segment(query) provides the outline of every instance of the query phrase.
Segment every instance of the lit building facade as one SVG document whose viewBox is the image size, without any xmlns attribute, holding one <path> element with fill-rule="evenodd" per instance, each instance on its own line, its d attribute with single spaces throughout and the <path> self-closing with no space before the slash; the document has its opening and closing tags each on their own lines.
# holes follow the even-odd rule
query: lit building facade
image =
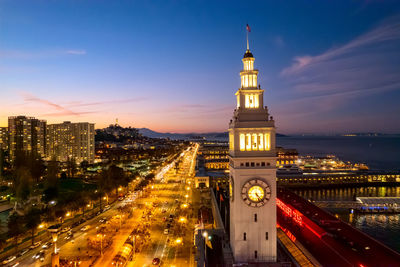
<svg viewBox="0 0 400 267">
<path fill-rule="evenodd" d="M 8 128 L 6 127 L 0 127 L 0 149 L 2 149 L 4 151 L 8 150 L 8 146 L 9 141 L 8 134 Z"/>
<path fill-rule="evenodd" d="M 52 159 L 54 157 L 59 161 L 64 162 L 69 159 L 73 159 L 78 163 L 84 161 L 88 161 L 89 163 L 93 163 L 95 158 L 95 133 L 94 124 L 85 122 L 73 123 L 68 121 L 58 124 L 51 124 L 47 126 L 47 141 L 48 145 L 47 153 L 48 159 Z"/>
<path fill-rule="evenodd" d="M 275 138 L 275 124 L 273 118 L 269 116 L 268 109 L 264 107 L 263 98 L 263 91 L 257 83 L 258 70 L 254 69 L 254 57 L 248 48 L 242 60 L 244 68 L 240 73 L 241 79 L 241 88 L 236 92 L 237 100 L 237 106 L 229 125 L 229 156 L 230 186 L 230 241 L 235 263 L 258 262 L 275 262 L 277 255 L 276 224 L 276 161 Z"/>
<path fill-rule="evenodd" d="M 18 151 L 25 151 L 29 152 L 36 153 L 42 157 L 46 157 L 46 121 L 37 119 L 33 117 L 19 116 L 8 117 L 9 143 L 9 151 L 10 159 L 13 160 L 15 156 Z"/>
</svg>

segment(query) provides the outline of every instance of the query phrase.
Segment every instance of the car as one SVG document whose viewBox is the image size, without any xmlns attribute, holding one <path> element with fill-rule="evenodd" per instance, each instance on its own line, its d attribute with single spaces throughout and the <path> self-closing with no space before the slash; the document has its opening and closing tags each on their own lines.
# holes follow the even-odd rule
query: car
<svg viewBox="0 0 400 267">
<path fill-rule="evenodd" d="M 166 227 L 169 228 L 171 227 L 171 224 L 168 223 Z"/>
<path fill-rule="evenodd" d="M 41 243 L 39 240 L 38 242 L 36 242 L 29 247 L 31 249 L 33 249 L 39 247 Z"/>
<path fill-rule="evenodd" d="M 173 218 L 174 216 L 175 215 L 171 214 L 170 213 L 169 218 Z"/>
<path fill-rule="evenodd" d="M 163 220 L 164 222 L 168 220 L 167 219 L 166 217 L 163 217 Z"/>
<path fill-rule="evenodd" d="M 45 254 L 43 251 L 41 254 L 40 252 L 40 257 L 39 258 L 41 262 L 43 262 L 45 258 Z"/>
<path fill-rule="evenodd" d="M 124 197 L 119 197 L 118 200 L 120 201 L 124 200 Z"/>
<path fill-rule="evenodd" d="M 32 258 L 35 259 L 39 259 L 44 252 L 44 250 L 42 250 L 38 252 L 34 255 L 33 256 Z"/>
<path fill-rule="evenodd" d="M 159 258 L 154 258 L 152 262 L 153 265 L 160 265 L 161 261 Z"/>
<path fill-rule="evenodd" d="M 10 266 L 13 267 L 19 266 L 20 262 L 17 262 L 12 265 Z"/>
<path fill-rule="evenodd" d="M 4 260 L 3 260 L 2 264 L 6 264 L 11 262 L 16 259 L 16 258 L 15 254 L 14 256 L 10 256 Z"/>
<path fill-rule="evenodd" d="M 164 209 L 163 208 L 162 213 L 166 213 L 166 210 Z"/>
<path fill-rule="evenodd" d="M 47 249 L 51 247 L 52 245 L 52 241 L 51 243 L 50 241 L 42 245 L 42 247 L 43 249 Z"/>
<path fill-rule="evenodd" d="M 174 220 L 171 218 L 170 217 L 168 221 L 171 222 Z"/>
<path fill-rule="evenodd" d="M 61 233 L 67 232 L 71 230 L 71 227 L 67 227 L 63 228 L 61 232 L 63 232 Z"/>
<path fill-rule="evenodd" d="M 85 231 L 89 229 L 89 226 L 87 225 L 83 227 L 80 229 L 80 230 L 84 232 Z"/>
<path fill-rule="evenodd" d="M 27 248 L 25 249 L 21 251 L 20 251 L 18 255 L 21 256 L 22 256 L 28 252 L 29 252 L 29 250 L 31 249 Z"/>
<path fill-rule="evenodd" d="M 169 233 L 169 229 L 164 229 L 164 234 L 168 235 Z"/>
<path fill-rule="evenodd" d="M 102 218 L 98 221 L 101 223 L 105 223 L 107 220 L 107 218 L 105 217 Z"/>
<path fill-rule="evenodd" d="M 72 235 L 67 235 L 64 239 L 68 240 L 72 238 Z"/>
</svg>

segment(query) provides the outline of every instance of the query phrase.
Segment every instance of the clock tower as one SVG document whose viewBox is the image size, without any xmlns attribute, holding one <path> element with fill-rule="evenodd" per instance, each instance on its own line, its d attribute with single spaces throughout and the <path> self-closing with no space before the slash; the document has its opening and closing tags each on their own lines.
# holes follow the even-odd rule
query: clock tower
<svg viewBox="0 0 400 267">
<path fill-rule="evenodd" d="M 234 257 L 235 263 L 248 262 L 275 262 L 277 255 L 276 226 L 276 163 L 275 140 L 275 129 L 274 120 L 269 116 L 268 109 L 263 102 L 263 91 L 257 83 L 258 70 L 254 69 L 254 58 L 248 47 L 243 58 L 243 69 L 240 73 L 241 79 L 241 86 L 236 93 L 237 99 L 237 106 L 229 125 L 229 158 L 230 180 L 230 242 Z"/>
</svg>

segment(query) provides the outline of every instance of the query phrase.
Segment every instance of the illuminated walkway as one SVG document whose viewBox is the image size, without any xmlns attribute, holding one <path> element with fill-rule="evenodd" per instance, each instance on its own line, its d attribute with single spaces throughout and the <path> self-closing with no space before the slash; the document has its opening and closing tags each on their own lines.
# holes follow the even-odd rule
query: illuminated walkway
<svg viewBox="0 0 400 267">
<path fill-rule="evenodd" d="M 299 265 L 299 266 L 306 267 L 321 266 L 319 265 L 313 264 L 297 246 L 281 228 L 277 229 L 277 237 L 290 254 Z"/>
</svg>

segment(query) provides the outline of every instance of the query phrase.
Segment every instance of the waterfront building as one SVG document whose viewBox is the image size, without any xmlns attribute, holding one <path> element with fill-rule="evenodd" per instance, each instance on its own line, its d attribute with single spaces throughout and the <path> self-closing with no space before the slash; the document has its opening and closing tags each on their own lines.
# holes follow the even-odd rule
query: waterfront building
<svg viewBox="0 0 400 267">
<path fill-rule="evenodd" d="M 226 170 L 229 168 L 228 149 L 228 142 L 207 141 L 202 143 L 198 151 L 198 155 L 202 155 L 204 159 L 204 167 L 208 170 Z"/>
<path fill-rule="evenodd" d="M 94 162 L 95 154 L 95 135 L 94 124 L 86 122 L 72 123 L 67 121 L 59 124 L 49 124 L 47 127 L 47 141 L 48 145 L 47 154 L 48 159 L 55 157 L 57 161 L 64 162 L 69 159 L 73 159 L 78 163 L 85 161 L 92 163 Z"/>
<path fill-rule="evenodd" d="M 10 159 L 13 160 L 16 154 L 20 151 L 25 151 L 29 152 L 36 153 L 42 157 L 46 157 L 46 121 L 37 119 L 33 117 L 19 116 L 13 116 L 8 118 L 9 142 L 9 151 Z"/>
<path fill-rule="evenodd" d="M 8 135 L 8 128 L 6 127 L 0 127 L 0 149 L 2 149 L 4 151 L 8 150 L 8 144 L 9 140 Z"/>
<path fill-rule="evenodd" d="M 292 165 L 297 164 L 298 156 L 298 151 L 295 149 L 287 149 L 282 147 L 278 147 L 276 148 L 277 160 L 277 166 L 281 167 L 285 165 Z"/>
<path fill-rule="evenodd" d="M 258 70 L 254 69 L 254 57 L 248 48 L 243 57 L 243 69 L 240 73 L 241 79 L 241 86 L 236 93 L 237 105 L 229 125 L 229 160 L 230 182 L 230 241 L 235 263 L 262 262 L 275 262 L 277 258 L 276 207 L 276 161 L 275 138 L 275 124 L 273 118 L 269 116 L 268 108 L 264 106 L 263 95 L 264 91 L 257 82 Z"/>
</svg>

